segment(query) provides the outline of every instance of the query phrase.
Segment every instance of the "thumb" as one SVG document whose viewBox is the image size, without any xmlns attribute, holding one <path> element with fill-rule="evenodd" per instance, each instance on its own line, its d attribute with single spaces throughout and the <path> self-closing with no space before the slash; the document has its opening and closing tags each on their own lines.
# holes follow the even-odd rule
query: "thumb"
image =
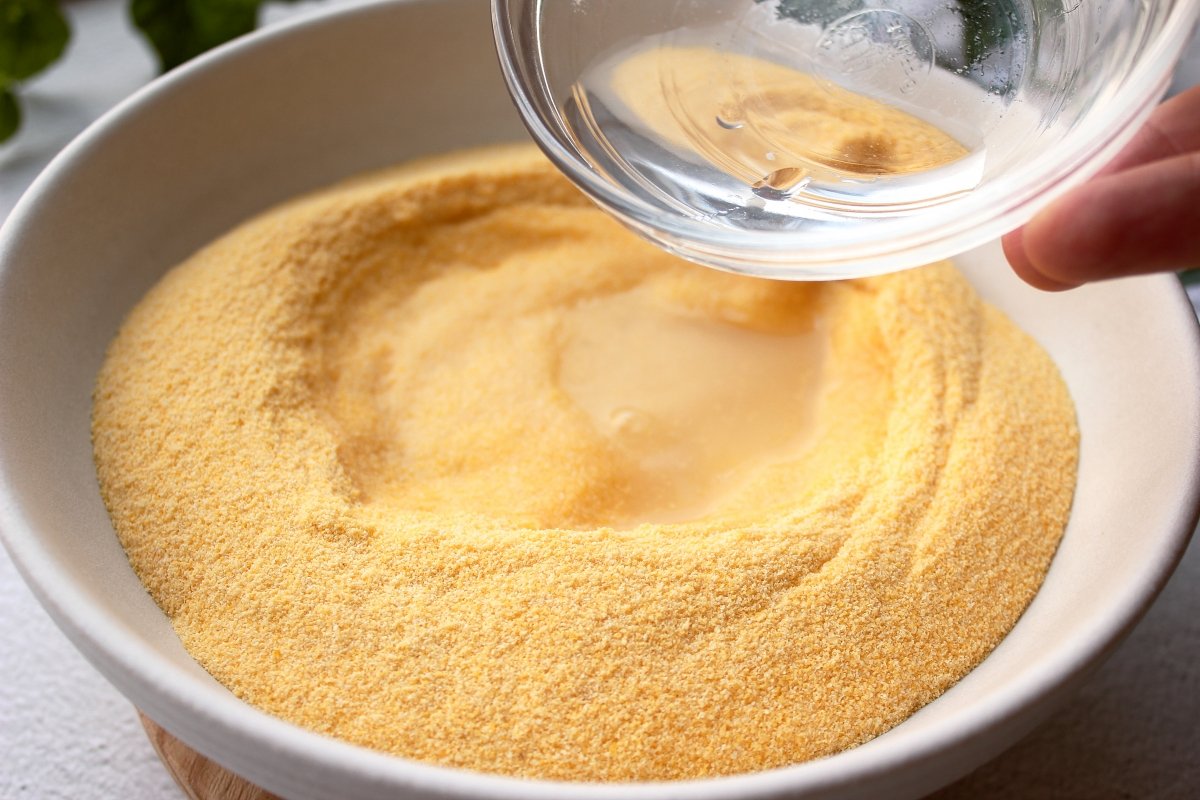
<svg viewBox="0 0 1200 800">
<path fill-rule="evenodd" d="M 1066 194 L 1034 218 L 1027 226 L 1004 237 L 1004 251 L 1017 274 L 1035 287 L 1052 290 L 1071 288 L 1086 282 L 1200 265 L 1200 153 L 1192 152 L 1106 174 Z"/>
</svg>

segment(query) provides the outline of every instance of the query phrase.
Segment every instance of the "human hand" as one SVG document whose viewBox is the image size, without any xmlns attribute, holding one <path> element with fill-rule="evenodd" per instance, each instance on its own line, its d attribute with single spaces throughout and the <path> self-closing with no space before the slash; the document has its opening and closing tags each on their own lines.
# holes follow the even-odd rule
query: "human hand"
<svg viewBox="0 0 1200 800">
<path fill-rule="evenodd" d="M 1091 281 L 1200 266 L 1200 87 L 1195 87 L 1163 103 L 1125 149 L 1094 178 L 1049 205 L 1025 226 L 1003 237 L 1004 251 L 1015 272 L 1032 286 L 1051 291 L 1070 289 Z"/>
</svg>

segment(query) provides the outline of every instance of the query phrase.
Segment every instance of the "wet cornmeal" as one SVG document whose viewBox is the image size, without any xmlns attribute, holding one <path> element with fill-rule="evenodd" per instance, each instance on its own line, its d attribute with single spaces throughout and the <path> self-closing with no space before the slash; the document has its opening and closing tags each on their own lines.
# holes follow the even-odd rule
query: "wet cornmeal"
<svg viewBox="0 0 1200 800">
<path fill-rule="evenodd" d="M 859 744 L 893 727 L 975 667 L 1010 629 L 1037 590 L 1066 522 L 1075 479 L 1077 436 L 1071 400 L 1050 358 L 945 264 L 852 283 L 789 284 L 731 276 L 682 262 L 633 237 L 578 195 L 540 156 L 525 148 L 499 148 L 419 162 L 299 200 L 248 222 L 170 272 L 131 313 L 111 347 L 94 395 L 94 448 L 102 492 L 132 565 L 196 659 L 235 694 L 275 715 L 332 736 L 422 761 L 521 776 L 594 781 L 683 779 L 759 770 L 815 758 Z"/>
</svg>

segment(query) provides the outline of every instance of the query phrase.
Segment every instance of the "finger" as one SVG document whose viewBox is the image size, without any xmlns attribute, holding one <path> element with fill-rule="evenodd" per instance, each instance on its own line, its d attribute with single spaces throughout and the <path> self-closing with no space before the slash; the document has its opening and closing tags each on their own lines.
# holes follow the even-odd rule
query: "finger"
<svg viewBox="0 0 1200 800">
<path fill-rule="evenodd" d="M 1147 122 L 1119 154 L 1098 174 L 1103 175 L 1112 174 L 1138 165 L 1169 158 L 1200 150 L 1200 85 L 1172 97 L 1156 108 Z"/>
<path fill-rule="evenodd" d="M 1039 272 L 1030 259 L 1025 250 L 1023 238 L 1023 229 L 1018 229 L 1002 237 L 1002 243 L 1004 252 L 1007 259 L 1016 274 L 1023 280 L 1036 288 L 1048 291 L 1062 291 L 1076 287 L 1080 284 L 1066 284 L 1051 279 Z"/>
<path fill-rule="evenodd" d="M 1130 275 L 1187 268 L 1200 264 L 1200 153 L 1191 153 L 1134 167 L 1092 180 L 1053 203 L 1017 234 L 1005 238 L 1006 254 L 1017 273 L 1035 287 L 1053 289 L 1069 288 L 1086 282 Z"/>
</svg>

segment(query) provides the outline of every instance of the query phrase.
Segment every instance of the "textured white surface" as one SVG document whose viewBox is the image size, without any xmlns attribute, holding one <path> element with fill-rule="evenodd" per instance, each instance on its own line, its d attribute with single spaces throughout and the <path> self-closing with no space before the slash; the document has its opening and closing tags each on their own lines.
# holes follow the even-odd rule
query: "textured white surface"
<svg viewBox="0 0 1200 800">
<path fill-rule="evenodd" d="M 0 798 L 15 800 L 76 800 L 174 798 L 183 796 L 159 762 L 142 731 L 134 710 L 72 647 L 33 598 L 5 552 L 0 550 L 0 718 Z M 7 215 L 27 185 L 63 145 L 103 112 L 154 76 L 153 60 L 129 27 L 120 1 L 93 0 L 68 5 L 74 35 L 66 59 L 25 87 L 21 94 L 25 116 L 23 129 L 16 139 L 0 147 L 0 219 Z"/>
<path fill-rule="evenodd" d="M 1200 784 L 1200 613 L 1200 548 L 1193 546 L 1169 586 L 1141 626 L 1067 707 L 1010 752 L 936 796 L 942 800 L 973 798 L 1181 798 L 1195 796 Z M 0 778 L 0 798 L 144 799 L 182 797 L 143 736 L 132 707 L 79 656 L 36 603 L 5 553 L 0 551 Z M 124 0 L 81 0 L 68 4 L 75 35 L 67 60 L 25 88 L 26 127 L 15 141 L 0 147 L 0 218 L 4 217 L 42 166 L 86 124 L 153 76 L 153 60 L 127 25 Z M 1193 49 L 1176 87 L 1200 80 L 1200 50 Z M 309 5 L 271 9 L 268 20 L 311 10 Z"/>
</svg>

